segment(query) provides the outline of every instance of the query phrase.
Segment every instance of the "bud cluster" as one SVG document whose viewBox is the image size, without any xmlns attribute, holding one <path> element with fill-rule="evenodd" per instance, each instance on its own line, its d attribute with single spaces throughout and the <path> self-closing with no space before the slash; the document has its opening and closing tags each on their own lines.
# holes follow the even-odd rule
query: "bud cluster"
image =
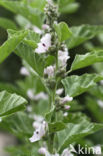
<svg viewBox="0 0 103 156">
<path fill-rule="evenodd" d="M 56 22 L 58 18 L 58 10 L 57 6 L 54 5 L 52 1 L 49 0 L 47 5 L 46 6 L 44 10 L 47 17 L 46 19 L 48 20 L 46 21 L 49 26 L 50 24 L 51 28 L 52 26 L 55 20 Z"/>
</svg>

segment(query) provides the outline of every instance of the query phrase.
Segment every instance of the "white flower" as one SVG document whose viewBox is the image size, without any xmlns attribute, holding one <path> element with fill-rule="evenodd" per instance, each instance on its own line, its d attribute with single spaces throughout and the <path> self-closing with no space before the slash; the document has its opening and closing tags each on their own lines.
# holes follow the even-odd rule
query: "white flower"
<svg viewBox="0 0 103 156">
<path fill-rule="evenodd" d="M 103 101 L 101 100 L 97 100 L 98 105 L 102 108 L 103 108 Z"/>
<path fill-rule="evenodd" d="M 41 42 L 43 45 L 44 43 L 47 49 L 48 50 L 51 45 L 51 34 L 47 33 L 46 35 L 45 33 L 45 36 L 41 38 Z"/>
<path fill-rule="evenodd" d="M 38 26 L 33 26 L 34 33 L 35 32 L 39 34 L 42 34 L 42 30 L 37 27 Z"/>
<path fill-rule="evenodd" d="M 70 108 L 70 106 L 68 105 L 66 105 L 64 106 L 65 110 L 69 110 Z"/>
<path fill-rule="evenodd" d="M 61 156 L 73 156 L 73 153 L 72 155 L 68 149 L 64 149 L 64 150 Z"/>
<path fill-rule="evenodd" d="M 60 103 L 62 104 L 66 104 L 67 102 L 71 102 L 73 99 L 73 97 L 71 97 L 69 95 L 65 96 L 63 99 L 62 97 Z"/>
<path fill-rule="evenodd" d="M 33 123 L 33 128 L 38 129 L 41 125 L 41 123 L 36 121 L 34 122 Z"/>
<path fill-rule="evenodd" d="M 44 53 L 45 53 L 47 49 L 46 50 L 46 45 L 41 43 L 38 43 L 38 46 L 35 50 L 35 52 L 39 54 Z"/>
<path fill-rule="evenodd" d="M 33 136 L 29 139 L 31 143 L 32 141 L 32 143 L 35 142 L 41 140 L 43 136 L 45 136 L 47 129 L 48 126 L 46 122 L 44 121 L 34 132 Z"/>
<path fill-rule="evenodd" d="M 34 119 L 35 121 L 33 123 L 33 127 L 36 129 L 38 129 L 42 124 L 44 120 L 44 117 L 39 115 L 34 114 L 36 115 L 34 115 Z"/>
<path fill-rule="evenodd" d="M 20 72 L 20 74 L 25 76 L 29 76 L 30 74 L 26 68 L 25 67 L 21 67 Z"/>
<path fill-rule="evenodd" d="M 58 53 L 58 59 L 60 67 L 65 68 L 67 64 L 67 60 L 71 57 L 69 55 L 68 57 L 68 52 L 66 48 L 65 51 L 59 50 Z"/>
<path fill-rule="evenodd" d="M 49 25 L 45 24 L 42 25 L 43 30 L 49 30 L 50 29 Z"/>
<path fill-rule="evenodd" d="M 55 72 L 55 66 L 48 66 L 48 67 L 44 69 L 44 74 L 47 75 L 49 76 L 47 77 L 53 77 Z"/>
<path fill-rule="evenodd" d="M 35 52 L 39 54 L 47 52 L 48 50 L 51 46 L 51 34 L 48 33 L 44 35 L 41 39 L 40 43 L 38 43 L 38 46 L 35 50 Z"/>
<path fill-rule="evenodd" d="M 34 133 L 32 137 L 29 139 L 31 143 L 38 141 L 42 138 L 41 130 L 39 129 L 37 129 Z"/>
<path fill-rule="evenodd" d="M 39 115 L 34 114 L 36 115 L 34 115 L 34 120 L 36 121 L 33 122 L 33 126 L 35 129 L 33 136 L 29 139 L 31 142 L 35 142 L 40 140 L 46 133 L 48 126 L 49 125 L 45 122 L 43 117 Z"/>
<path fill-rule="evenodd" d="M 56 93 L 57 95 L 61 95 L 63 92 L 63 88 L 61 88 L 57 90 L 56 89 Z"/>
</svg>

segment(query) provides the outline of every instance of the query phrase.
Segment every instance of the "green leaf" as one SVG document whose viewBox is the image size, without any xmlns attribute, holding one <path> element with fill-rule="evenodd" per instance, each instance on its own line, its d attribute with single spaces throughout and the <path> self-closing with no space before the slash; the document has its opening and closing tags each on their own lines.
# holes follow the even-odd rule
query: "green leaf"
<svg viewBox="0 0 103 156">
<path fill-rule="evenodd" d="M 25 39 L 24 41 L 23 39 L 23 42 L 30 46 L 32 46 L 30 47 L 34 49 L 37 48 L 37 44 L 40 40 L 40 37 L 38 33 L 37 35 L 34 31 L 30 30 L 29 30 L 28 34 Z"/>
<path fill-rule="evenodd" d="M 61 42 L 68 39 L 69 38 L 71 38 L 69 37 L 73 34 L 72 33 L 69 28 L 67 24 L 64 22 L 62 22 L 58 24 L 54 24 L 54 27 L 57 34 L 60 42 Z"/>
<path fill-rule="evenodd" d="M 80 112 L 76 113 L 77 112 L 73 113 L 69 113 L 68 116 L 64 117 L 63 122 L 65 123 L 69 123 L 78 124 L 82 122 L 84 120 L 89 120 L 87 121 L 91 120 L 84 114 Z"/>
<path fill-rule="evenodd" d="M 35 53 L 31 47 L 27 45 L 22 43 L 22 44 L 19 45 L 16 50 L 16 54 L 26 61 L 30 66 L 30 68 L 31 66 L 33 70 L 34 69 L 39 75 L 43 76 L 44 69 L 45 63 L 43 57 L 43 55 L 38 55 L 40 54 Z"/>
<path fill-rule="evenodd" d="M 12 21 L 6 18 L 0 17 L 0 27 L 4 28 L 5 29 L 17 29 L 17 28 L 16 24 Z"/>
<path fill-rule="evenodd" d="M 99 51 L 87 53 L 84 55 L 76 55 L 76 56 L 72 64 L 71 69 L 72 71 L 75 70 L 85 67 L 86 67 L 93 64 L 98 62 L 102 62 L 103 60 L 103 51 L 101 51 L 103 50 Z"/>
<path fill-rule="evenodd" d="M 29 32 L 25 31 L 20 31 L 20 34 L 18 31 L 18 34 L 15 34 L 6 41 L 0 48 L 0 63 L 1 63 L 10 55 L 13 50 L 15 50 L 15 49 L 17 46 L 24 38 L 27 34 Z"/>
<path fill-rule="evenodd" d="M 37 43 L 40 41 L 40 37 L 39 34 L 37 34 L 33 31 L 32 30 L 28 30 L 28 34 L 23 41 L 24 43 L 28 45 L 32 48 L 35 49 L 37 47 Z M 14 30 L 8 29 L 8 33 L 9 37 L 13 37 L 11 36 L 14 35 L 16 32 L 16 34 L 20 33 L 20 31 L 16 31 Z M 21 32 L 22 32 L 22 31 L 21 30 Z"/>
<path fill-rule="evenodd" d="M 26 97 L 25 94 L 25 92 L 20 89 L 22 88 L 20 88 L 16 85 L 10 84 L 12 83 L 0 82 L 0 91 L 6 90 L 7 92 L 11 93 L 15 93 L 24 97 Z"/>
<path fill-rule="evenodd" d="M 59 139 L 62 138 L 62 141 L 59 141 L 60 145 L 59 151 L 60 153 L 71 144 L 79 140 L 84 137 L 93 133 L 103 128 L 103 124 L 101 124 L 91 123 L 85 120 L 84 120 L 78 124 L 74 124 L 70 123 L 66 126 L 69 127 L 64 131 L 59 132 Z"/>
<path fill-rule="evenodd" d="M 50 123 L 48 124 L 49 128 L 49 132 L 52 133 L 59 131 L 60 131 L 66 128 L 65 124 L 62 122 L 56 122 L 54 123 Z"/>
<path fill-rule="evenodd" d="M 26 40 L 34 41 L 34 42 L 38 43 L 40 40 L 40 35 L 36 33 L 32 30 L 28 30 L 28 35 L 26 36 Z"/>
<path fill-rule="evenodd" d="M 24 103 L 25 105 L 27 102 L 25 99 L 20 96 L 19 96 L 15 94 L 11 94 L 5 91 L 1 91 L 3 92 L 0 92 L 0 116 L 5 116 L 21 110 L 24 109 L 25 109 Z"/>
<path fill-rule="evenodd" d="M 74 75 L 66 78 L 62 80 L 62 84 L 64 85 L 66 94 L 68 94 L 70 96 L 74 97 L 79 95 L 87 91 L 89 88 L 94 86 L 95 85 L 97 84 L 95 83 L 103 79 L 103 76 L 95 74 L 85 74 L 81 76 L 78 76 Z"/>
<path fill-rule="evenodd" d="M 33 41 L 29 40 L 24 40 L 22 41 L 31 47 L 31 48 L 36 49 L 37 48 L 37 44 Z"/>
<path fill-rule="evenodd" d="M 18 94 L 18 88 L 12 84 L 8 83 L 0 82 L 0 91 L 6 90 L 7 91 L 11 93 L 15 93 L 14 92 Z"/>
<path fill-rule="evenodd" d="M 71 38 L 67 41 L 67 45 L 69 49 L 73 48 L 81 44 L 86 41 L 91 39 L 97 35 L 103 32 L 103 26 L 99 26 L 87 25 L 82 25 L 80 26 L 75 26 L 71 28 L 72 34 Z"/>
<path fill-rule="evenodd" d="M 33 121 L 30 117 L 29 118 L 27 114 L 22 112 L 20 112 L 13 114 L 14 115 L 8 117 L 8 118 L 3 119 L 3 120 L 0 124 L 0 126 L 9 131 L 10 132 L 12 132 L 15 136 L 23 138 L 25 137 L 29 137 L 33 134 L 33 130 L 34 130 L 32 126 Z"/>
<path fill-rule="evenodd" d="M 26 31 L 28 32 L 24 40 L 22 41 L 28 44 L 26 45 L 29 45 L 28 42 L 30 42 L 34 44 L 35 46 L 37 42 L 38 43 L 40 40 L 40 35 L 31 30 Z M 19 35 L 21 32 L 22 34 L 22 31 L 18 31 L 9 29 L 8 30 L 7 29 L 9 38 L 16 34 Z M 30 45 L 30 46 L 31 46 L 32 45 Z"/>
<path fill-rule="evenodd" d="M 59 0 L 59 12 L 63 14 L 68 13 L 72 13 L 76 11 L 79 7 L 79 3 L 75 2 L 73 1 L 75 0 Z"/>
<path fill-rule="evenodd" d="M 33 8 L 29 5 L 23 2 L 11 0 L 10 1 L 4 0 L 0 0 L 0 5 L 13 12 L 14 13 L 19 14 L 25 17 L 33 24 L 39 27 L 41 27 L 42 23 L 42 20 L 40 14 L 41 13 L 38 9 L 34 8 Z"/>
</svg>

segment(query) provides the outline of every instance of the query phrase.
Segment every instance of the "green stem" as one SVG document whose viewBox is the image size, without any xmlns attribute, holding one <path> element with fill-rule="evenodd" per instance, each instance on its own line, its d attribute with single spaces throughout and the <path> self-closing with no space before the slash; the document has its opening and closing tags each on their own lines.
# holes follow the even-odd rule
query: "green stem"
<svg viewBox="0 0 103 156">
<path fill-rule="evenodd" d="M 54 140 L 55 134 L 54 133 L 50 133 L 49 135 L 48 142 L 48 147 L 51 154 L 53 154 L 54 150 Z M 53 91 L 51 97 L 52 95 L 51 100 L 52 98 L 51 103 L 51 109 L 55 104 L 55 90 Z M 55 121 L 55 110 L 51 117 L 51 123 Z"/>
<path fill-rule="evenodd" d="M 58 70 L 58 50 L 56 53 L 56 73 Z"/>
<path fill-rule="evenodd" d="M 67 75 L 73 71 L 71 70 L 70 70 L 66 72 L 66 76 Z"/>
<path fill-rule="evenodd" d="M 49 146 L 48 147 L 51 154 L 55 153 L 54 152 L 54 145 L 53 147 L 54 143 L 54 133 L 51 133 L 49 136 L 49 143 L 48 141 Z"/>
<path fill-rule="evenodd" d="M 49 133 L 49 138 L 48 142 L 49 146 L 48 145 L 49 149 L 50 153 L 51 152 L 52 155 L 54 151 L 54 147 L 53 144 L 54 146 L 54 141 L 55 133 L 51 133 L 50 135 Z M 51 109 L 55 104 L 55 98 L 57 86 L 58 83 L 56 78 L 55 76 L 56 84 L 56 85 L 53 91 L 52 90 L 52 95 L 51 95 L 52 97 L 51 100 L 52 98 L 51 103 L 52 101 L 51 105 Z M 51 118 L 51 123 L 55 121 L 56 119 L 56 113 L 55 110 Z M 58 52 L 57 50 L 56 57 L 56 73 L 58 69 Z"/>
</svg>

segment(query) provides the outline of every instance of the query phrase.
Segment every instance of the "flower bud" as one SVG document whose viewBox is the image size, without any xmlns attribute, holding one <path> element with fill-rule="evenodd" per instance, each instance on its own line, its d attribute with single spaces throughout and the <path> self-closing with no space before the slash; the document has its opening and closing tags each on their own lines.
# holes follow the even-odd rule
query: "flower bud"
<svg viewBox="0 0 103 156">
<path fill-rule="evenodd" d="M 65 117 L 69 116 L 68 115 L 68 112 L 66 112 L 62 115 Z"/>
<path fill-rule="evenodd" d="M 57 95 L 61 95 L 63 92 L 63 88 L 61 88 L 57 90 L 56 89 L 56 93 Z"/>
<path fill-rule="evenodd" d="M 73 97 L 71 97 L 69 95 L 65 96 L 63 99 L 62 97 L 60 103 L 62 104 L 66 104 L 67 102 L 71 102 L 73 99 Z"/>
<path fill-rule="evenodd" d="M 41 147 L 38 151 L 39 154 L 45 155 L 47 153 L 47 149 L 45 147 Z"/>
<path fill-rule="evenodd" d="M 52 66 L 48 66 L 48 67 L 44 69 L 44 75 L 48 75 L 48 77 L 53 77 L 55 72 L 55 67 L 51 65 Z"/>
<path fill-rule="evenodd" d="M 45 24 L 43 24 L 42 28 L 44 29 L 42 30 L 46 30 L 50 29 L 49 25 Z"/>
<path fill-rule="evenodd" d="M 68 105 L 66 105 L 64 106 L 65 110 L 69 110 L 70 108 L 70 106 Z"/>
<path fill-rule="evenodd" d="M 25 67 L 21 67 L 20 72 L 20 74 L 25 76 L 29 76 L 30 74 L 26 68 Z"/>
</svg>

